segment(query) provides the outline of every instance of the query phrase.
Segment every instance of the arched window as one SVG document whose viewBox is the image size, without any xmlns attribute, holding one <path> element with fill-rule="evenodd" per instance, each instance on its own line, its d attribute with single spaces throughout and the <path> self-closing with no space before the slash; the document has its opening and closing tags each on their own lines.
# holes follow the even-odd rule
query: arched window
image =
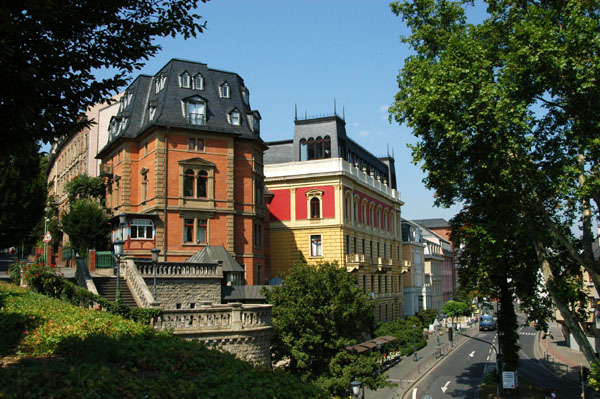
<svg viewBox="0 0 600 399">
<path fill-rule="evenodd" d="M 180 75 L 179 84 L 180 82 L 180 87 L 185 88 L 190 88 L 191 86 L 191 78 L 188 72 L 184 72 Z"/>
<path fill-rule="evenodd" d="M 323 141 L 321 137 L 320 136 L 316 138 L 316 144 L 315 159 L 322 159 L 323 157 Z"/>
<path fill-rule="evenodd" d="M 307 143 L 306 139 L 301 139 L 300 142 L 300 160 L 303 161 L 308 160 L 308 152 Z"/>
<path fill-rule="evenodd" d="M 319 198 L 315 197 L 313 197 L 310 201 L 310 212 L 311 218 L 320 218 L 320 202 Z"/>
<path fill-rule="evenodd" d="M 220 88 L 221 88 L 221 97 L 224 98 L 230 98 L 230 88 L 229 84 L 225 82 L 225 83 L 222 84 Z"/>
<path fill-rule="evenodd" d="M 230 122 L 232 125 L 239 126 L 241 123 L 240 112 L 236 110 L 235 110 L 230 113 Z"/>
<path fill-rule="evenodd" d="M 308 159 L 310 160 L 315 159 L 315 142 L 313 138 L 312 137 L 308 139 Z"/>
<path fill-rule="evenodd" d="M 185 198 L 186 197 L 193 197 L 194 195 L 194 171 L 191 169 L 186 169 L 184 173 L 183 189 Z"/>
<path fill-rule="evenodd" d="M 331 158 L 331 140 L 330 136 L 325 136 L 323 140 L 324 156 L 324 158 Z"/>
<path fill-rule="evenodd" d="M 204 90 L 204 80 L 202 75 L 201 74 L 197 74 L 194 78 L 194 89 L 199 90 Z"/>
<path fill-rule="evenodd" d="M 208 174 L 206 171 L 202 170 L 198 173 L 197 182 L 197 197 L 200 198 L 206 198 L 207 196 L 207 186 Z"/>
</svg>

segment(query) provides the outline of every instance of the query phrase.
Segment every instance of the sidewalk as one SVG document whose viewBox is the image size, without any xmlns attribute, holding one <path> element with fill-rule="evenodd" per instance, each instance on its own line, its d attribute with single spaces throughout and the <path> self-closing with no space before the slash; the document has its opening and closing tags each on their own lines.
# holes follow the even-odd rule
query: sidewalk
<svg viewBox="0 0 600 399">
<path fill-rule="evenodd" d="M 381 389 L 374 391 L 366 389 L 365 394 L 365 398 L 370 399 L 400 399 L 412 386 L 416 382 L 427 372 L 431 370 L 443 357 L 463 343 L 467 338 L 460 335 L 455 335 L 453 344 L 449 343 L 447 332 L 439 337 L 440 345 L 436 345 L 436 339 L 435 334 L 430 334 L 427 341 L 427 345 L 421 349 L 417 351 L 417 361 L 413 361 L 413 356 L 404 357 L 400 362 L 383 373 L 389 382 L 396 384 L 396 386 Z M 470 329 L 461 330 L 468 333 Z"/>
<path fill-rule="evenodd" d="M 546 366 L 555 374 L 562 378 L 566 378 L 579 383 L 580 366 L 589 367 L 589 364 L 582 352 L 574 350 L 568 347 L 560 325 L 555 321 L 549 322 L 549 331 L 544 339 L 541 331 L 536 338 L 537 348 L 536 357 L 543 361 Z"/>
</svg>

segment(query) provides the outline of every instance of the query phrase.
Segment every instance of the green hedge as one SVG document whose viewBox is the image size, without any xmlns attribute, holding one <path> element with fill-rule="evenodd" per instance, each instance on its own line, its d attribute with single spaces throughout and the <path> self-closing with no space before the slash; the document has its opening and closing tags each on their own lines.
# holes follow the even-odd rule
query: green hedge
<svg viewBox="0 0 600 399">
<path fill-rule="evenodd" d="M 0 398 L 149 398 L 249 398 L 321 398 L 325 397 L 313 386 L 283 372 L 257 369 L 231 354 L 213 350 L 195 342 L 182 340 L 168 333 L 156 333 L 151 327 L 101 311 L 82 308 L 5 283 L 0 284 L 0 356 L 5 357 L 4 366 L 0 368 Z"/>
</svg>

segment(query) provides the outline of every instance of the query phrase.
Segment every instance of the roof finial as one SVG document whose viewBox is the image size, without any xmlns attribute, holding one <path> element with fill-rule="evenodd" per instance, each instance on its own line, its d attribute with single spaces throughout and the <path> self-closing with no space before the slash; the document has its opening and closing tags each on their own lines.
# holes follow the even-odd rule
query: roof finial
<svg viewBox="0 0 600 399">
<path fill-rule="evenodd" d="M 307 117 L 307 110 L 305 107 L 305 120 L 309 119 Z"/>
<path fill-rule="evenodd" d="M 391 156 L 390 155 L 389 146 L 389 141 L 387 144 L 387 157 Z"/>
<path fill-rule="evenodd" d="M 343 105 L 343 114 L 342 118 L 345 122 L 345 108 Z"/>
<path fill-rule="evenodd" d="M 334 96 L 334 116 L 338 115 L 337 114 L 336 109 L 336 99 Z"/>
<path fill-rule="evenodd" d="M 294 119 L 296 122 L 297 118 L 297 103 L 295 103 L 295 115 Z"/>
</svg>

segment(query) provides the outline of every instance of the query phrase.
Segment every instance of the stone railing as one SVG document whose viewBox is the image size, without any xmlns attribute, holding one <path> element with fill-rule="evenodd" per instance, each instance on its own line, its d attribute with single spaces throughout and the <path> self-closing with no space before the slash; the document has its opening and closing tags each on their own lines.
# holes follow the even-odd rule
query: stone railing
<svg viewBox="0 0 600 399">
<path fill-rule="evenodd" d="M 213 277 L 218 278 L 222 277 L 222 262 L 217 263 L 197 263 L 175 262 L 158 262 L 156 265 L 156 273 L 157 277 L 179 277 Z M 154 264 L 150 261 L 135 261 L 135 267 L 142 277 L 154 277 Z"/>
<path fill-rule="evenodd" d="M 154 307 L 160 307 L 160 302 L 154 300 L 153 296 L 146 284 L 135 263 L 133 260 L 126 260 L 124 266 L 125 278 L 139 307 L 145 308 Z"/>
<path fill-rule="evenodd" d="M 76 269 L 75 276 L 77 283 L 77 285 L 86 289 L 96 295 L 99 295 L 98 291 L 89 272 L 88 267 L 84 259 L 76 259 Z"/>
<path fill-rule="evenodd" d="M 175 333 L 182 332 L 193 329 L 205 331 L 226 330 L 233 331 L 237 331 L 262 327 L 272 327 L 271 316 L 271 305 L 244 305 L 240 303 L 235 303 L 223 305 L 211 305 L 210 303 L 204 302 L 198 309 L 164 309 L 154 324 L 155 329 L 160 330 L 164 330 L 173 329 Z"/>
</svg>

